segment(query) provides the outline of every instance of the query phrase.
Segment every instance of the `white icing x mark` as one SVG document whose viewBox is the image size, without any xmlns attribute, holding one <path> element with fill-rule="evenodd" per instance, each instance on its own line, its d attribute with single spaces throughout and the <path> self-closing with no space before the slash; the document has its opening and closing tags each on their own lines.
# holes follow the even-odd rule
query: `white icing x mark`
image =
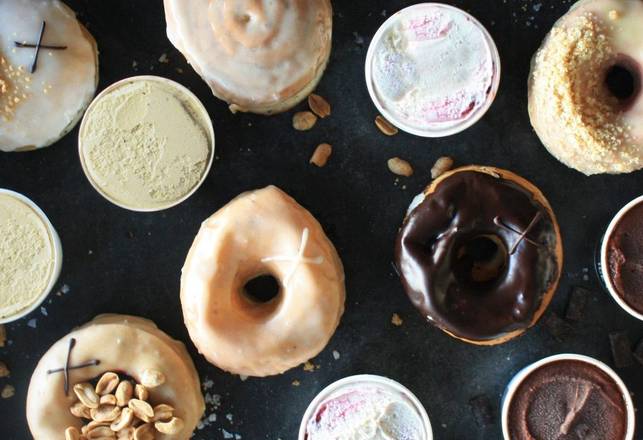
<svg viewBox="0 0 643 440">
<path fill-rule="evenodd" d="M 309 228 L 304 228 L 299 249 L 295 256 L 277 256 L 262 258 L 261 263 L 274 262 L 289 262 L 293 263 L 288 273 L 283 282 L 285 287 L 287 287 L 292 277 L 302 263 L 320 265 L 324 262 L 324 256 L 310 257 L 306 257 L 305 252 L 309 237 Z"/>
</svg>

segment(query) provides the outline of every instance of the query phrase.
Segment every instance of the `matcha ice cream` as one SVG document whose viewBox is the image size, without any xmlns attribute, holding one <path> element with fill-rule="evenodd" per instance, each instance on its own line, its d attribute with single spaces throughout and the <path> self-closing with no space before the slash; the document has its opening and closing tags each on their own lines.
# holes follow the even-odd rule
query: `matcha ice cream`
<svg viewBox="0 0 643 440">
<path fill-rule="evenodd" d="M 47 290 L 56 274 L 56 250 L 52 233 L 48 225 L 39 213 L 31 206 L 13 193 L 0 191 L 0 250 L 0 320 L 10 320 L 33 307 Z"/>
<path fill-rule="evenodd" d="M 80 154 L 84 169 L 90 180 L 99 192 L 111 201 L 126 208 L 147 211 L 159 210 L 175 205 L 191 194 L 202 181 L 211 164 L 213 152 L 213 132 L 207 113 L 196 97 L 177 84 L 165 79 L 153 77 L 138 77 L 115 84 L 100 95 L 90 107 L 83 121 L 80 132 Z"/>
</svg>

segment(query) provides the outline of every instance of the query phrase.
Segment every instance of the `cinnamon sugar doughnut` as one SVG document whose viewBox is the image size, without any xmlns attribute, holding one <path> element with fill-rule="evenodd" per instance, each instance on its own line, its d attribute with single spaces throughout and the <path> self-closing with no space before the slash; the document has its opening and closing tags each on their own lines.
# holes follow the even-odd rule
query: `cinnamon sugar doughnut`
<svg viewBox="0 0 643 440">
<path fill-rule="evenodd" d="M 557 22 L 534 57 L 529 82 L 529 113 L 534 129 L 549 152 L 566 165 L 588 175 L 600 173 L 626 173 L 643 168 L 643 97 L 641 93 L 641 67 L 643 63 L 643 2 L 639 0 L 581 0 Z"/>
<path fill-rule="evenodd" d="M 216 96 L 229 103 L 232 111 L 237 111 L 270 114 L 288 110 L 310 94 L 319 81 L 325 69 L 331 51 L 332 19 L 332 8 L 329 0 L 288 0 L 276 1 L 254 0 L 164 0 L 168 38 L 184 55 L 192 66 L 208 84 Z"/>
<path fill-rule="evenodd" d="M 273 186 L 242 194 L 222 208 L 203 223 L 186 259 L 181 278 L 181 300 L 185 323 L 193 341 L 201 353 L 213 364 L 232 373 L 249 376 L 265 376 L 279 374 L 316 356 L 326 345 L 333 334 L 343 313 L 345 293 L 343 267 L 337 252 L 314 217 L 284 192 Z M 263 275 L 272 275 L 279 283 L 279 294 L 267 302 L 259 302 L 246 293 L 247 282 Z"/>
</svg>

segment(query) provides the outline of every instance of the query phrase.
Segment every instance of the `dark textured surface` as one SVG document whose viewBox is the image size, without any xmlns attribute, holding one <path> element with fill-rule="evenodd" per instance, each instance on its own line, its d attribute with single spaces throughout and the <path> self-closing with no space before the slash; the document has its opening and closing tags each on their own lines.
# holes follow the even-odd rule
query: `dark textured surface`
<svg viewBox="0 0 643 440">
<path fill-rule="evenodd" d="M 305 134 L 291 129 L 291 113 L 269 118 L 249 115 L 230 115 L 165 38 L 162 5 L 159 0 L 76 0 L 70 2 L 93 33 L 101 49 L 101 89 L 114 81 L 136 74 L 159 74 L 186 84 L 203 100 L 215 124 L 218 158 L 204 186 L 188 201 L 163 213 L 133 214 L 107 203 L 91 187 L 82 173 L 77 154 L 76 130 L 47 150 L 24 154 L 0 154 L 0 187 L 16 190 L 34 199 L 47 212 L 62 238 L 65 258 L 59 285 L 71 288 L 65 296 L 53 294 L 45 303 L 47 317 L 39 311 L 7 327 L 10 345 L 0 349 L 0 358 L 8 363 L 13 374 L 0 382 L 16 386 L 16 396 L 0 402 L 0 439 L 29 439 L 24 413 L 24 403 L 31 371 L 47 348 L 74 327 L 103 312 L 131 313 L 151 318 L 164 330 L 187 343 L 201 375 L 214 381 L 213 392 L 223 396 L 216 423 L 196 434 L 197 439 L 222 439 L 224 429 L 248 440 L 295 439 L 300 419 L 311 398 L 327 383 L 355 373 L 383 374 L 410 387 L 427 406 L 437 439 L 497 439 L 501 437 L 497 415 L 503 389 L 512 376 L 525 365 L 556 352 L 579 352 L 612 363 L 608 333 L 625 330 L 634 344 L 643 337 L 643 324 L 625 314 L 601 288 L 593 270 L 594 248 L 609 220 L 620 207 L 641 193 L 643 175 L 586 177 L 565 167 L 547 153 L 531 129 L 527 115 L 526 84 L 530 58 L 557 17 L 569 7 L 569 2 L 508 0 L 464 1 L 451 2 L 472 12 L 488 27 L 499 46 L 504 70 L 499 96 L 487 115 L 471 129 L 450 138 L 428 140 L 401 134 L 391 139 L 380 134 L 372 124 L 376 113 L 363 81 L 363 62 L 369 40 L 384 19 L 382 15 L 412 3 L 407 1 L 379 0 L 335 1 L 334 53 L 318 91 L 333 104 L 333 115 Z M 407 299 L 391 266 L 395 235 L 411 198 L 426 185 L 434 160 L 448 153 L 460 164 L 478 163 L 508 168 L 537 184 L 549 198 L 561 224 L 566 256 L 562 283 L 550 309 L 563 317 L 571 286 L 582 285 L 591 292 L 583 317 L 561 341 L 554 338 L 542 323 L 520 338 L 499 347 L 481 348 L 460 343 L 426 324 Z M 180 268 L 201 221 L 238 193 L 269 184 L 280 186 L 316 215 L 337 247 L 345 265 L 348 291 L 346 315 L 327 349 L 313 361 L 320 368 L 310 373 L 299 367 L 278 378 L 242 380 L 217 370 L 196 353 L 183 326 L 178 297 Z M 479 427 L 469 401 L 477 396 L 488 395 L 495 413 L 494 425 Z M 417 171 L 412 178 L 398 180 L 387 170 L 386 160 L 394 155 L 408 159 Z M 334 144 L 334 153 L 327 167 L 320 170 L 307 164 L 312 151 L 320 141 Z M 618 370 L 639 403 L 643 392 L 643 366 Z M 401 327 L 391 325 L 392 313 L 398 313 L 404 321 Z M 168 53 L 169 64 L 157 62 L 162 53 Z M 33 318 L 37 328 L 26 325 Z M 341 354 L 335 361 L 332 350 Z"/>
</svg>

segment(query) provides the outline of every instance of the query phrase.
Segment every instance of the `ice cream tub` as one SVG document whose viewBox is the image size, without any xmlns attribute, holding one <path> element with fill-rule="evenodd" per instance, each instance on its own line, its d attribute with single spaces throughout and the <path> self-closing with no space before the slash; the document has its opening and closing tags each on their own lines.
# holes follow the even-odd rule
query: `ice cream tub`
<svg viewBox="0 0 643 440">
<path fill-rule="evenodd" d="M 98 95 L 89 107 L 82 121 L 79 132 L 79 153 L 82 167 L 92 186 L 105 198 L 116 205 L 133 211 L 148 212 L 168 209 L 181 203 L 197 191 L 209 173 L 214 158 L 215 144 L 214 129 L 206 109 L 194 94 L 180 84 L 165 78 L 153 76 L 139 76 L 122 80 L 111 85 Z"/>
<path fill-rule="evenodd" d="M 597 270 L 605 288 L 621 308 L 632 316 L 643 322 L 643 196 L 639 196 L 623 207 L 614 217 L 609 224 L 601 241 L 597 257 Z"/>
<path fill-rule="evenodd" d="M 501 419 L 503 438 L 507 440 L 520 440 L 528 438 L 600 438 L 604 440 L 633 440 L 635 430 L 635 411 L 631 395 L 625 384 L 613 370 L 602 362 L 590 357 L 576 354 L 560 354 L 545 358 L 526 367 L 516 374 L 507 386 L 502 400 Z"/>
<path fill-rule="evenodd" d="M 412 392 L 397 382 L 384 377 L 372 375 L 358 375 L 342 379 L 328 386 L 318 394 L 308 407 L 301 422 L 298 440 L 318 440 L 334 438 L 349 438 L 357 440 L 382 439 L 387 440 L 432 440 L 433 436 L 431 424 L 424 406 Z"/>
<path fill-rule="evenodd" d="M 369 93 L 376 107 L 385 118 L 400 129 L 412 134 L 425 137 L 441 137 L 456 134 L 475 124 L 488 111 L 496 96 L 500 82 L 501 68 L 499 53 L 491 36 L 478 20 L 461 9 L 440 3 L 421 3 L 403 9 L 389 17 L 375 34 L 368 49 L 365 67 L 366 82 Z"/>
<path fill-rule="evenodd" d="M 39 307 L 52 290 L 58 279 L 61 271 L 63 255 L 59 236 L 45 213 L 31 200 L 22 194 L 6 189 L 0 189 L 0 262 L 0 324 L 17 320 L 24 317 Z"/>
</svg>

